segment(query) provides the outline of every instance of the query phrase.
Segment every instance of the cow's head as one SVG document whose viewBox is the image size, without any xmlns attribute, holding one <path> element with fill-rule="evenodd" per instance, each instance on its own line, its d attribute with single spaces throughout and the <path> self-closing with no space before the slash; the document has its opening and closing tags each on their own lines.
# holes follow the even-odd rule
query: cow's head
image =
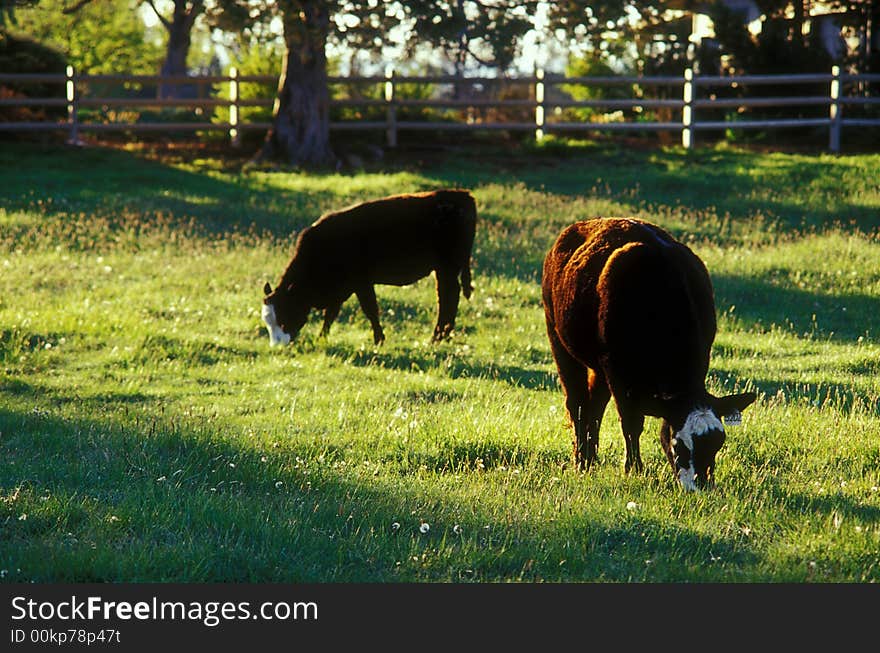
<svg viewBox="0 0 880 653">
<path fill-rule="evenodd" d="M 726 438 L 723 420 L 733 423 L 739 419 L 741 412 L 756 399 L 756 394 L 751 392 L 717 398 L 707 393 L 705 401 L 688 411 L 680 424 L 664 420 L 661 427 L 661 444 L 679 482 L 685 490 L 692 491 L 707 487 L 714 483 L 715 458 Z"/>
<path fill-rule="evenodd" d="M 270 345 L 286 345 L 296 336 L 304 325 L 308 317 L 310 307 L 305 303 L 299 300 L 292 286 L 285 288 L 280 286 L 273 291 L 269 283 L 264 286 L 264 295 L 261 316 L 268 329 L 270 340 Z"/>
</svg>

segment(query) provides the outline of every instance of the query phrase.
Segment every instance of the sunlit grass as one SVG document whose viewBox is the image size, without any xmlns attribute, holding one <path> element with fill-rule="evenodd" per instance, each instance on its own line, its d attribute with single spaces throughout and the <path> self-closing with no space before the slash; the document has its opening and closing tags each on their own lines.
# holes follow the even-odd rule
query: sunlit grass
<svg viewBox="0 0 880 653">
<path fill-rule="evenodd" d="M 43 151 L 19 145 L 0 152 L 0 523 L 0 569 L 13 581 L 721 581 L 863 582 L 880 580 L 880 349 L 876 305 L 880 301 L 879 158 L 760 154 L 731 150 L 632 152 L 594 147 L 455 154 L 415 167 L 402 157 L 357 175 L 260 170 L 243 175 L 212 159 L 165 162 L 130 153 L 99 149 Z M 696 496 L 678 491 L 657 442 L 657 420 L 648 419 L 642 445 L 646 474 L 628 477 L 623 474 L 623 440 L 613 408 L 606 413 L 597 468 L 583 475 L 570 468 L 570 435 L 544 329 L 539 286 L 541 260 L 560 228 L 577 219 L 614 213 L 656 220 L 687 241 L 706 262 L 715 283 L 719 326 L 708 383 L 716 393 L 754 388 L 760 395 L 719 455 L 718 488 Z M 317 315 L 289 348 L 271 351 L 259 315 L 262 284 L 276 281 L 290 255 L 294 233 L 325 211 L 389 193 L 465 185 L 477 198 L 480 218 L 474 253 L 475 296 L 463 303 L 452 341 L 429 344 L 437 302 L 432 278 L 404 288 L 377 287 L 387 341 L 378 349 L 354 299 L 346 303 L 328 338 L 319 339 Z"/>
</svg>

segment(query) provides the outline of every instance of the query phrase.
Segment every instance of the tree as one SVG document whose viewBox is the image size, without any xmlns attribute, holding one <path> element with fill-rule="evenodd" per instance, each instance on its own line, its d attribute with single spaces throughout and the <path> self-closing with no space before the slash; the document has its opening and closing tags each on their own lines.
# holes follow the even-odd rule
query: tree
<svg viewBox="0 0 880 653">
<path fill-rule="evenodd" d="M 204 0 L 171 0 L 173 5 L 170 18 L 165 16 L 157 7 L 154 0 L 136 0 L 140 4 L 144 4 L 149 6 L 169 36 L 166 43 L 165 56 L 160 71 L 160 75 L 175 77 L 186 76 L 188 72 L 187 62 L 192 40 L 192 35 L 196 20 L 205 10 Z M 159 98 L 180 98 L 182 86 L 177 83 L 163 83 L 159 85 L 158 94 Z M 77 0 L 72 4 L 67 4 L 64 9 L 64 14 L 76 14 L 85 7 L 100 0 Z"/>
<path fill-rule="evenodd" d="M 192 41 L 192 34 L 196 19 L 204 12 L 205 8 L 204 0 L 173 0 L 173 9 L 170 19 L 164 16 L 156 6 L 153 0 L 144 0 L 151 8 L 168 34 L 165 57 L 160 70 L 161 76 L 186 76 L 188 71 L 187 61 Z M 160 98 L 171 98 L 180 96 L 181 84 L 163 84 L 159 86 L 158 94 Z"/>
<path fill-rule="evenodd" d="M 525 11 L 536 3 L 521 3 L 506 0 L 401 0 L 391 3 L 367 0 L 217 0 L 216 8 L 210 12 L 215 24 L 230 31 L 242 32 L 273 19 L 281 24 L 285 50 L 273 124 L 255 160 L 276 159 L 295 166 L 318 167 L 333 165 L 336 159 L 329 138 L 329 95 L 326 48 L 329 42 L 344 43 L 348 48 L 379 51 L 393 39 L 388 35 L 397 29 L 411 52 L 418 40 L 455 51 L 456 68 L 462 71 L 466 61 L 472 58 L 484 64 L 497 63 L 508 66 L 519 38 L 530 26 Z"/>
</svg>

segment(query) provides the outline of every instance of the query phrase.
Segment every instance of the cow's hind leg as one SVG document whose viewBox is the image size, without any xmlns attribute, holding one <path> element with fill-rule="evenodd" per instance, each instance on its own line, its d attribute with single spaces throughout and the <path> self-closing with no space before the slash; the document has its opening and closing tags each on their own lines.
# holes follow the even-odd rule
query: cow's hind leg
<svg viewBox="0 0 880 653">
<path fill-rule="evenodd" d="M 625 472 L 635 471 L 640 473 L 644 469 L 640 454 L 639 440 L 644 427 L 644 416 L 635 409 L 626 405 L 618 403 L 618 412 L 625 441 L 626 449 Z"/>
<path fill-rule="evenodd" d="M 374 339 L 374 343 L 378 345 L 385 341 L 385 337 L 379 319 L 379 312 L 377 300 L 374 289 L 372 285 L 366 285 L 356 291 L 356 295 L 363 311 L 370 322 L 372 328 Z"/>
<path fill-rule="evenodd" d="M 436 269 L 436 277 L 438 300 L 438 317 L 432 340 L 437 342 L 448 336 L 454 327 L 459 304 L 461 287 L 457 275 L 459 270 Z"/>
<path fill-rule="evenodd" d="M 599 433 L 604 413 L 611 396 L 608 385 L 603 376 L 592 369 L 588 369 L 588 401 L 587 410 L 584 416 L 586 421 L 586 445 L 588 449 L 592 448 L 594 460 L 599 443 Z"/>
<path fill-rule="evenodd" d="M 596 461 L 599 442 L 599 432 L 603 415 L 610 397 L 607 385 L 602 377 L 572 357 L 552 329 L 548 328 L 549 339 L 566 400 L 566 408 L 575 432 L 573 452 L 576 466 L 580 469 L 588 469 Z"/>
</svg>

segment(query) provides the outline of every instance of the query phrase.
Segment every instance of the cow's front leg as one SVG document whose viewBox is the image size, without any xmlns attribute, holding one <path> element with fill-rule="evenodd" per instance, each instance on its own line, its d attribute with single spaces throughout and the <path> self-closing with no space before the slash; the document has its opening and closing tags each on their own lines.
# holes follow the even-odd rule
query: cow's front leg
<svg viewBox="0 0 880 653">
<path fill-rule="evenodd" d="M 320 337 L 325 337 L 329 334 L 330 328 L 332 324 L 338 316 L 343 302 L 341 302 L 328 304 L 324 311 L 324 319 L 322 328 L 320 332 Z"/>
<path fill-rule="evenodd" d="M 373 285 L 366 285 L 356 291 L 356 295 L 363 311 L 370 322 L 372 328 L 374 339 L 374 343 L 378 345 L 385 341 L 385 337 L 379 319 L 379 312 L 377 300 Z"/>
</svg>

